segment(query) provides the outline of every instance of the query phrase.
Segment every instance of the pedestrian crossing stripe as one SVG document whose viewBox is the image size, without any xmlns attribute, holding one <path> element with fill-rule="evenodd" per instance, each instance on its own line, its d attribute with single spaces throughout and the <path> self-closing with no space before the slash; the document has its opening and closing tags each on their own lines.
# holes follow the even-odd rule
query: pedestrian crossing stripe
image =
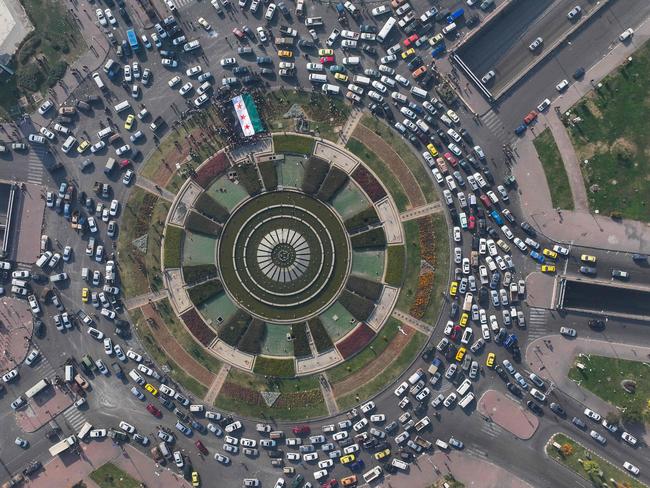
<svg viewBox="0 0 650 488">
<path fill-rule="evenodd" d="M 503 123 L 496 113 L 492 109 L 480 117 L 483 124 L 485 126 L 503 143 L 510 144 L 514 143 L 517 139 L 514 133 L 506 131 Z"/>
<path fill-rule="evenodd" d="M 473 447 L 467 447 L 465 450 L 466 453 L 475 457 L 486 459 L 487 459 L 487 452 L 477 447 L 471 446 Z"/>
<path fill-rule="evenodd" d="M 77 431 L 86 421 L 85 417 L 82 414 L 75 406 L 72 406 L 63 412 L 63 415 L 70 426 L 72 430 Z"/>
</svg>

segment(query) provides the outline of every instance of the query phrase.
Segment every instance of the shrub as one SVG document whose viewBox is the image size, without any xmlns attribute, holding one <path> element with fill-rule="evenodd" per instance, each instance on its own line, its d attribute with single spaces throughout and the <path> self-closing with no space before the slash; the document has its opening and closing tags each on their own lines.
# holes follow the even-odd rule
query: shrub
<svg viewBox="0 0 650 488">
<path fill-rule="evenodd" d="M 346 287 L 349 291 L 366 298 L 374 302 L 378 301 L 381 295 L 384 286 L 381 283 L 375 282 L 359 276 L 351 275 L 348 280 Z"/>
<path fill-rule="evenodd" d="M 274 151 L 278 153 L 312 154 L 315 144 L 315 140 L 310 137 L 295 135 L 283 135 L 277 134 L 273 136 Z"/>
<path fill-rule="evenodd" d="M 250 315 L 241 310 L 238 310 L 237 314 L 230 319 L 226 324 L 222 325 L 219 331 L 219 338 L 231 346 L 235 347 L 246 330 L 251 319 Z"/>
<path fill-rule="evenodd" d="M 199 265 L 186 266 L 182 267 L 183 277 L 186 284 L 191 285 L 213 278 L 217 277 L 217 269 L 215 265 L 211 264 L 203 264 Z"/>
<path fill-rule="evenodd" d="M 401 286 L 403 279 L 405 255 L 405 248 L 402 244 L 398 246 L 389 246 L 387 249 L 387 262 L 384 281 L 388 284 L 395 287 Z"/>
<path fill-rule="evenodd" d="M 45 75 L 38 65 L 31 63 L 30 64 L 20 67 L 17 71 L 16 75 L 17 85 L 25 91 L 34 92 L 38 91 L 38 90 L 45 80 Z"/>
<path fill-rule="evenodd" d="M 358 165 L 351 176 L 365 191 L 373 202 L 377 202 L 386 196 L 386 192 L 380 183 L 364 165 Z"/>
<path fill-rule="evenodd" d="M 374 228 L 374 229 L 355 235 L 351 237 L 351 244 L 353 248 L 358 250 L 363 249 L 383 249 L 386 245 L 386 240 L 384 232 L 382 228 Z"/>
<path fill-rule="evenodd" d="M 353 233 L 366 227 L 376 224 L 380 222 L 380 220 L 376 212 L 375 208 L 371 206 L 349 218 L 345 220 L 344 224 L 349 233 Z"/>
<path fill-rule="evenodd" d="M 17 57 L 19 64 L 26 64 L 35 53 L 37 49 L 41 43 L 41 38 L 35 35 L 32 31 L 24 41 L 18 52 Z"/>
<path fill-rule="evenodd" d="M 347 290 L 343 290 L 339 298 L 339 302 L 346 308 L 357 321 L 362 322 L 368 318 L 374 309 L 375 305 L 373 302 L 365 298 Z"/>
<path fill-rule="evenodd" d="M 217 334 L 206 324 L 196 310 L 193 308 L 181 315 L 181 318 L 190 332 L 202 345 L 207 346 L 213 341 Z"/>
<path fill-rule="evenodd" d="M 302 186 L 304 192 L 310 195 L 314 195 L 319 189 L 329 170 L 329 163 L 322 158 L 311 156 L 308 160 L 306 164 Z"/>
<path fill-rule="evenodd" d="M 316 196 L 319 200 L 327 201 L 331 200 L 347 181 L 348 179 L 348 175 L 336 166 L 331 165 L 327 175 L 324 180 Z"/>
<path fill-rule="evenodd" d="M 203 192 L 197 199 L 194 205 L 194 209 L 207 217 L 222 223 L 225 223 L 228 218 L 229 214 L 228 210 L 224 207 L 207 193 Z"/>
<path fill-rule="evenodd" d="M 197 171 L 194 179 L 202 188 L 207 189 L 212 183 L 216 179 L 225 173 L 230 167 L 230 161 L 224 152 L 219 152 L 201 165 Z"/>
<path fill-rule="evenodd" d="M 293 324 L 291 327 L 291 334 L 293 338 L 293 344 L 294 356 L 299 357 L 306 357 L 311 355 L 311 351 L 308 338 L 306 331 L 306 326 L 303 322 L 299 324 Z"/>
<path fill-rule="evenodd" d="M 63 78 L 68 67 L 67 62 L 63 61 L 59 61 L 53 65 L 48 73 L 47 80 L 46 78 L 46 83 L 48 87 L 52 87 L 56 85 L 59 80 Z"/>
<path fill-rule="evenodd" d="M 363 349 L 371 341 L 375 334 L 373 330 L 369 326 L 364 323 L 362 323 L 351 333 L 344 339 L 337 344 L 336 347 L 343 358 L 347 359 Z"/>
<path fill-rule="evenodd" d="M 254 365 L 254 373 L 262 375 L 280 377 L 291 377 L 295 376 L 295 367 L 293 359 L 279 359 L 262 356 L 257 356 Z"/>
<path fill-rule="evenodd" d="M 193 287 L 188 290 L 189 297 L 196 306 L 198 306 L 217 294 L 223 291 L 223 287 L 221 283 L 217 278 L 200 284 Z"/>
<path fill-rule="evenodd" d="M 238 344 L 237 348 L 244 352 L 255 355 L 259 354 L 261 351 L 261 347 L 266 334 L 266 324 L 258 319 L 253 319 L 246 330 Z"/>
<path fill-rule="evenodd" d="M 314 317 L 308 321 L 309 330 L 313 340 L 315 346 L 318 353 L 322 353 L 329 350 L 333 348 L 334 345 L 327 331 L 318 317 Z"/>
<path fill-rule="evenodd" d="M 193 232 L 211 236 L 219 237 L 221 233 L 222 227 L 221 225 L 206 217 L 192 210 L 191 209 L 189 216 L 186 218 L 185 225 L 187 229 Z"/>
<path fill-rule="evenodd" d="M 165 230 L 164 239 L 164 264 L 165 268 L 180 268 L 181 264 L 181 245 L 184 234 L 183 229 L 172 226 L 167 226 Z"/>
<path fill-rule="evenodd" d="M 267 190 L 271 191 L 276 189 L 278 185 L 278 177 L 276 165 L 275 161 L 266 161 L 258 164 L 259 169 L 264 185 Z"/>
<path fill-rule="evenodd" d="M 238 180 L 250 195 L 257 195 L 262 189 L 256 164 L 252 163 L 244 163 L 236 167 Z"/>
</svg>

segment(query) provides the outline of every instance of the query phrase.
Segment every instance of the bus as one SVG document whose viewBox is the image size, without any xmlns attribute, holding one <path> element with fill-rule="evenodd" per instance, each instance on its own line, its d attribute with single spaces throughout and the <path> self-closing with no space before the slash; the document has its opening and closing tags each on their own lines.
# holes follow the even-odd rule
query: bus
<svg viewBox="0 0 650 488">
<path fill-rule="evenodd" d="M 37 383 L 25 392 L 26 398 L 30 399 L 34 397 L 50 385 L 50 383 L 47 379 L 43 379 Z"/>
<path fill-rule="evenodd" d="M 49 452 L 51 456 L 55 456 L 64 452 L 77 443 L 77 439 L 73 434 L 57 443 L 49 448 Z"/>
<path fill-rule="evenodd" d="M 384 42 L 390 33 L 396 23 L 397 22 L 395 18 L 391 16 L 385 23 L 377 35 L 377 40 L 382 43 Z"/>
<path fill-rule="evenodd" d="M 130 46 L 133 51 L 137 51 L 139 48 L 139 42 L 134 30 L 135 29 L 130 29 L 125 33 L 127 34 L 128 42 Z"/>
<path fill-rule="evenodd" d="M 77 437 L 79 440 L 83 440 L 93 427 L 94 426 L 90 423 L 86 421 L 78 432 Z"/>
</svg>

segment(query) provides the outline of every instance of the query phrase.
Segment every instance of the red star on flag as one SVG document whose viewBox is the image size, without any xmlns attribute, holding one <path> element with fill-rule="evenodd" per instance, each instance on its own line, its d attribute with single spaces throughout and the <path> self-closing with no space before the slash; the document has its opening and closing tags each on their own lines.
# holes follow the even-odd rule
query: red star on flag
<svg viewBox="0 0 650 488">
<path fill-rule="evenodd" d="M 241 114 L 240 117 L 242 120 L 245 120 L 247 116 L 245 114 Z"/>
<path fill-rule="evenodd" d="M 240 110 L 241 110 L 242 106 L 241 103 L 238 103 L 236 106 L 237 109 Z"/>
<path fill-rule="evenodd" d="M 246 129 L 249 129 L 250 127 L 251 126 L 247 124 L 243 127 Z"/>
</svg>

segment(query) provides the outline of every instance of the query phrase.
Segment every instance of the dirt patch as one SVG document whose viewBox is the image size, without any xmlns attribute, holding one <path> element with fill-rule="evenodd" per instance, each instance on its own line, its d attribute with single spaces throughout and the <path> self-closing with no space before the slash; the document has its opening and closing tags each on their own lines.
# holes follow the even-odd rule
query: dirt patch
<svg viewBox="0 0 650 488">
<path fill-rule="evenodd" d="M 599 119 L 603 119 L 603 115 L 600 109 L 597 105 L 593 99 L 590 99 L 586 100 L 585 105 L 589 111 L 595 118 Z"/>
<path fill-rule="evenodd" d="M 167 328 L 163 325 L 163 320 L 155 309 L 149 303 L 140 309 L 146 319 L 146 323 L 158 344 L 173 361 L 189 375 L 206 387 L 209 387 L 217 376 L 205 368 L 186 352 L 170 333 Z"/>
<path fill-rule="evenodd" d="M 196 127 L 188 134 L 181 134 L 180 131 L 177 135 L 171 134 L 168 137 L 177 139 L 178 143 L 172 146 L 164 155 L 160 155 L 160 164 L 155 174 L 150 178 L 155 184 L 164 187 L 171 181 L 176 171 L 176 165 L 184 162 L 189 155 L 191 147 L 188 140 L 200 141 L 207 138 L 207 132 L 205 135 L 203 129 Z M 183 142 L 183 138 L 188 139 Z"/>
<path fill-rule="evenodd" d="M 578 155 L 582 163 L 583 159 L 590 159 L 596 155 L 604 153 L 608 151 L 609 147 L 605 144 L 601 142 L 596 143 L 580 144 L 577 149 Z"/>
<path fill-rule="evenodd" d="M 358 124 L 353 132 L 353 136 L 373 151 L 386 165 L 400 183 L 413 207 L 419 207 L 425 205 L 426 201 L 419 185 L 417 181 L 406 164 L 398 154 L 379 136 L 361 124 Z"/>
<path fill-rule="evenodd" d="M 386 368 L 397 358 L 402 350 L 409 342 L 414 330 L 406 325 L 402 324 L 405 334 L 398 332 L 390 343 L 383 352 L 359 371 L 353 374 L 342 381 L 333 385 L 333 392 L 336 397 L 343 396 L 356 390 L 376 377 L 381 375 Z"/>
</svg>

